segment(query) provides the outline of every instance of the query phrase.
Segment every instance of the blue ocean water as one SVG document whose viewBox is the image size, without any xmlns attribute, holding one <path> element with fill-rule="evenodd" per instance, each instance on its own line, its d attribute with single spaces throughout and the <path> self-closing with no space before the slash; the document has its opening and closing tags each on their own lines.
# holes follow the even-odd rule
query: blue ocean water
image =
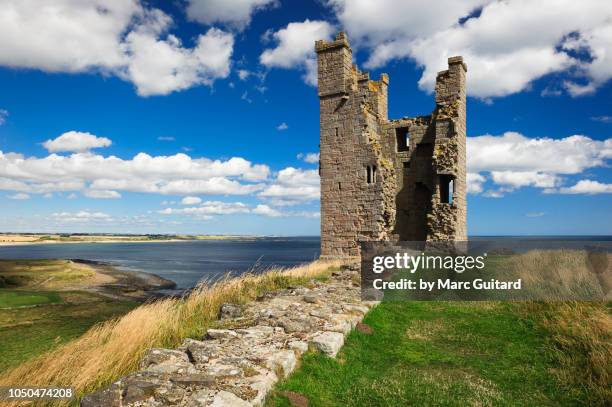
<svg viewBox="0 0 612 407">
<path fill-rule="evenodd" d="M 177 289 L 189 289 L 202 279 L 215 279 L 229 272 L 239 274 L 249 270 L 263 271 L 273 266 L 289 267 L 312 261 L 319 257 L 320 237 L 267 237 L 253 240 L 224 240 L 135 243 L 65 243 L 16 246 L 0 246 L 0 259 L 81 259 L 107 262 L 121 269 L 152 273 L 173 281 L 177 284 Z M 612 248 L 612 236 L 470 236 L 470 246 L 477 250 L 485 251 L 498 247 L 506 247 L 518 252 L 534 249 L 555 249 L 562 248 L 581 249 L 593 245 Z"/>
<path fill-rule="evenodd" d="M 152 273 L 173 281 L 177 284 L 177 289 L 191 288 L 201 279 L 214 279 L 228 272 L 239 274 L 249 270 L 262 271 L 272 266 L 288 267 L 306 263 L 319 257 L 320 237 L 270 237 L 253 240 L 213 240 L 170 242 L 124 243 L 66 243 L 14 246 L 0 246 L 0 259 L 82 259 L 107 262 L 121 269 Z"/>
</svg>

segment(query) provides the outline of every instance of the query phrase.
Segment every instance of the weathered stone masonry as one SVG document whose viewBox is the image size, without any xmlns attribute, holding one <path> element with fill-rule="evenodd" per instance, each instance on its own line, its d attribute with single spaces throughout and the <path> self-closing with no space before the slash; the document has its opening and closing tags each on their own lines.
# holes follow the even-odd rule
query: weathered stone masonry
<svg viewBox="0 0 612 407">
<path fill-rule="evenodd" d="M 207 406 L 214 407 L 239 407 L 262 406 L 275 383 L 287 376 L 294 370 L 301 355 L 309 349 L 316 350 L 334 358 L 344 343 L 344 337 L 362 320 L 369 309 L 377 305 L 377 301 L 361 301 L 357 267 L 348 267 L 332 274 L 329 280 L 324 282 L 313 280 L 306 286 L 265 293 L 258 300 L 243 307 L 233 304 L 225 304 L 221 309 L 221 318 L 233 329 L 208 329 L 204 338 L 186 339 L 178 349 L 150 349 L 141 361 L 141 370 L 118 380 L 106 388 L 83 398 L 80 407 L 157 407 L 166 406 L 189 407 Z"/>
<path fill-rule="evenodd" d="M 317 41 L 315 47 L 318 57 L 318 89 L 320 101 L 321 247 L 321 254 L 323 258 L 354 257 L 359 256 L 359 242 L 377 240 L 426 241 L 463 241 L 467 239 L 466 213 L 466 101 L 465 83 L 467 68 L 461 57 L 448 58 L 449 69 L 438 73 L 436 81 L 435 96 L 436 107 L 431 115 L 393 120 L 388 120 L 388 75 L 382 74 L 379 81 L 371 80 L 368 73 L 359 71 L 352 61 L 352 52 L 345 34 L 340 32 L 333 41 Z"/>
</svg>

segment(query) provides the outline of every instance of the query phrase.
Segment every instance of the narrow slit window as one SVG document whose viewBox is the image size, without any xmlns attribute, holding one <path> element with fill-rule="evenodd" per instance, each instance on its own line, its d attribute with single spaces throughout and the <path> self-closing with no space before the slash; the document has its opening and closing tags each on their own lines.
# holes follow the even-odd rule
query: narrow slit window
<svg viewBox="0 0 612 407">
<path fill-rule="evenodd" d="M 454 184 L 454 177 L 447 175 L 441 175 L 439 180 L 440 192 L 440 199 L 441 203 L 446 203 L 450 204 L 453 202 Z"/>
<path fill-rule="evenodd" d="M 336 127 L 335 130 L 335 137 L 338 137 L 339 133 L 338 127 Z"/>
<path fill-rule="evenodd" d="M 369 185 L 372 181 L 372 170 L 370 166 L 366 166 L 366 180 Z"/>
</svg>

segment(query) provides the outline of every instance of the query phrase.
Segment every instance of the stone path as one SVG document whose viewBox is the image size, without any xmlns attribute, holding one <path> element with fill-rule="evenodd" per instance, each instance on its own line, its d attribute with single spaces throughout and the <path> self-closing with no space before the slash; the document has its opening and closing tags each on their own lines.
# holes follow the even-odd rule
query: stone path
<svg viewBox="0 0 612 407">
<path fill-rule="evenodd" d="M 84 407 L 186 406 L 242 407 L 263 405 L 267 394 L 278 380 L 288 376 L 296 367 L 299 357 L 309 349 L 317 350 L 334 358 L 343 345 L 345 337 L 377 302 L 360 300 L 360 288 L 354 283 L 357 270 L 344 270 L 333 274 L 330 280 L 325 282 L 311 281 L 310 288 L 300 287 L 268 293 L 242 308 L 229 304 L 222 307 L 221 316 L 230 326 L 241 326 L 235 329 L 209 329 L 204 339 L 186 339 L 178 349 L 151 349 L 141 361 L 141 370 L 114 383 L 108 388 L 85 397 L 80 404 Z"/>
</svg>

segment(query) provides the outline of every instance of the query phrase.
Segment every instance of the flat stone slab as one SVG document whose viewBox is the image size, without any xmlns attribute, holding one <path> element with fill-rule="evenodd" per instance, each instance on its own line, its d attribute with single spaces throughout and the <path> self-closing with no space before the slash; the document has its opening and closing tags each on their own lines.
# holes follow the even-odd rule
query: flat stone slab
<svg viewBox="0 0 612 407">
<path fill-rule="evenodd" d="M 314 347 L 326 355 L 331 357 L 335 357 L 343 345 L 344 343 L 344 334 L 337 332 L 324 332 L 316 336 L 312 339 L 312 343 Z"/>
</svg>

